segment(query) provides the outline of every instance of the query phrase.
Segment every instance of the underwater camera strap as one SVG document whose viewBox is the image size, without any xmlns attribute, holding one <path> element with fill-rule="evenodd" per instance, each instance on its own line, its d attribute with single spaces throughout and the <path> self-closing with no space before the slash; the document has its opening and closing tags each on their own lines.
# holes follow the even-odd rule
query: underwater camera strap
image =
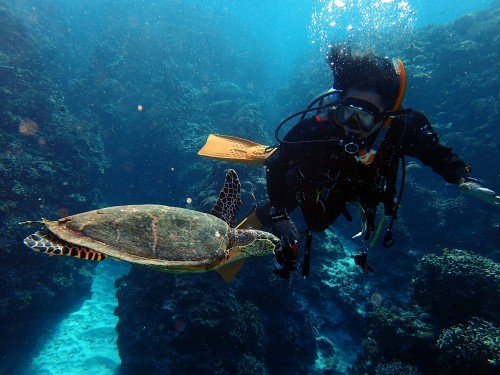
<svg viewBox="0 0 500 375">
<path fill-rule="evenodd" d="M 310 255 L 312 243 L 312 232 L 308 229 L 306 235 L 306 240 L 304 254 L 304 259 L 302 267 L 302 274 L 303 278 L 309 277 L 310 273 Z"/>
<path fill-rule="evenodd" d="M 392 230 L 394 221 L 397 217 L 397 213 L 399 209 L 403 194 L 405 182 L 406 174 L 406 167 L 405 158 L 403 157 L 401 158 L 402 162 L 402 172 L 400 188 L 398 196 L 394 203 L 394 207 L 390 222 L 388 228 L 384 237 L 382 243 L 384 247 L 389 248 L 393 246 L 395 242 L 392 236 Z"/>
<path fill-rule="evenodd" d="M 383 239 L 382 244 L 385 248 L 389 248 L 393 246 L 395 242 L 392 236 L 392 230 L 394 222 L 397 217 L 397 213 L 400 207 L 400 203 L 402 199 L 406 175 L 406 163 L 404 157 L 402 157 L 401 172 L 402 172 L 399 193 L 394 202 L 394 206 L 390 221 L 385 235 Z M 374 268 L 369 265 L 368 260 L 369 257 L 368 250 L 373 247 L 377 240 L 385 221 L 385 215 L 383 215 L 373 237 L 365 251 L 354 255 L 354 261 L 356 265 L 361 267 L 365 276 L 371 272 L 374 272 Z"/>
</svg>

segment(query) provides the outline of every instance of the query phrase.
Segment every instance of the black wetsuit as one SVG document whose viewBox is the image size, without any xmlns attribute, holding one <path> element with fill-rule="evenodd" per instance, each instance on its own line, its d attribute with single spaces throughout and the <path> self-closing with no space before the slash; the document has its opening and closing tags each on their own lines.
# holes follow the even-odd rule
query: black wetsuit
<svg viewBox="0 0 500 375">
<path fill-rule="evenodd" d="M 365 165 L 355 160 L 354 156 L 345 151 L 345 144 L 360 141 L 346 139 L 343 127 L 336 124 L 331 113 L 324 119 L 317 116 L 303 120 L 293 127 L 285 137 L 278 149 L 267 161 L 267 188 L 270 201 L 266 206 L 283 207 L 289 212 L 300 206 L 309 229 L 313 231 L 322 231 L 331 225 L 342 212 L 349 218 L 346 208 L 346 202 L 359 201 L 367 213 L 369 232 L 374 230 L 375 211 L 378 203 L 384 203 L 386 216 L 392 214 L 396 192 L 396 183 L 399 161 L 404 156 L 415 157 L 425 165 L 429 166 L 449 183 L 458 183 L 460 179 L 469 176 L 468 167 L 452 149 L 439 143 L 439 138 L 427 119 L 422 113 L 411 110 L 393 119 L 391 126 L 372 163 Z M 368 149 L 377 136 L 376 132 L 365 140 Z M 343 145 L 338 144 L 339 139 L 343 140 Z"/>
</svg>

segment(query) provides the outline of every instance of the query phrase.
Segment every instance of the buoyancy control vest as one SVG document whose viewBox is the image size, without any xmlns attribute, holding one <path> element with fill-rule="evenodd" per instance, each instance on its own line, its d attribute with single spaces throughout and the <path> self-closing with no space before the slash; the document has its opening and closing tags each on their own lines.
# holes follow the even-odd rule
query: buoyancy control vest
<svg viewBox="0 0 500 375">
<path fill-rule="evenodd" d="M 366 213 L 367 221 L 366 240 L 375 229 L 375 219 L 376 209 L 379 203 L 384 203 L 384 215 L 394 215 L 394 202 L 397 191 L 396 185 L 399 161 L 403 154 L 399 150 L 396 132 L 389 132 L 372 162 L 367 165 L 359 162 L 353 155 L 338 147 L 329 147 L 328 144 L 317 145 L 315 152 L 320 157 L 310 160 L 298 159 L 290 176 L 292 185 L 298 186 L 296 199 L 303 213 L 309 229 L 315 231 L 321 231 L 327 228 L 342 213 L 348 220 L 352 220 L 346 206 L 348 202 L 358 201 Z M 332 124 L 326 124 L 327 120 L 316 118 L 319 126 L 335 126 Z M 300 145 L 296 145 L 296 152 L 302 154 Z M 332 149 L 329 155 L 324 151 L 328 148 Z"/>
</svg>

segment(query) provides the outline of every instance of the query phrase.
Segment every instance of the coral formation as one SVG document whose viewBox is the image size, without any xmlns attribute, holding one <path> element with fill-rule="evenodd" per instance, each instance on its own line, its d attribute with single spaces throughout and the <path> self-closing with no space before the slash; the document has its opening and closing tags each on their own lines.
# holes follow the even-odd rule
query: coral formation
<svg viewBox="0 0 500 375">
<path fill-rule="evenodd" d="M 480 318 L 474 317 L 466 323 L 451 327 L 442 331 L 437 342 L 438 347 L 450 373 L 459 374 L 497 374 L 500 370 L 500 329 L 496 327 L 491 323 Z"/>
<path fill-rule="evenodd" d="M 431 368 L 437 357 L 434 351 L 434 343 L 437 337 L 437 331 L 434 326 L 422 320 L 417 311 L 404 310 L 395 306 L 388 307 L 375 307 L 368 315 L 369 328 L 367 338 L 363 340 L 363 350 L 356 363 L 351 370 L 352 374 L 370 373 L 383 374 L 385 370 L 390 374 L 395 369 L 402 369 L 408 366 L 417 370 L 417 365 L 421 369 Z M 390 367 L 386 362 L 391 362 Z"/>
<path fill-rule="evenodd" d="M 364 350 L 351 370 L 352 374 L 375 373 L 388 361 L 403 361 L 405 365 L 413 366 L 424 373 L 454 373 L 469 374 L 473 369 L 479 373 L 492 374 L 498 369 L 500 331 L 491 321 L 498 322 L 500 282 L 500 265 L 490 260 L 463 250 L 452 249 L 441 255 L 430 254 L 423 257 L 415 267 L 411 298 L 413 304 L 404 309 L 396 306 L 386 307 L 376 307 L 368 314 L 369 326 L 367 337 L 363 342 Z"/>
<path fill-rule="evenodd" d="M 0 3 L 0 23 L 2 27 L 0 39 L 0 144 L 2 151 L 0 155 L 0 227 L 2 234 L 0 257 L 0 282 L 2 286 L 0 293 L 0 358 L 0 373 L 10 373 L 15 368 L 19 368 L 20 356 L 27 359 L 41 337 L 54 324 L 56 319 L 77 306 L 90 292 L 92 265 L 79 263 L 66 259 L 53 260 L 27 251 L 22 242 L 23 235 L 35 228 L 21 227 L 18 222 L 42 217 L 58 218 L 58 212 L 76 212 L 89 209 L 100 199 L 97 187 L 101 173 L 106 164 L 97 124 L 84 119 L 78 119 L 67 110 L 62 95 L 46 71 L 45 54 L 50 47 L 37 40 L 17 17 L 4 5 Z M 84 202 L 71 195 L 77 192 L 86 198 Z M 45 320 L 39 317 L 52 317 Z"/>
<path fill-rule="evenodd" d="M 491 260 L 464 250 L 453 249 L 446 251 L 440 255 L 430 254 L 425 256 L 417 263 L 412 284 L 412 290 L 411 299 L 432 315 L 441 325 L 462 323 L 475 316 L 479 316 L 496 324 L 500 323 L 500 270 L 500 264 L 496 263 Z"/>
<path fill-rule="evenodd" d="M 388 363 L 378 364 L 375 370 L 375 375 L 421 375 L 421 373 L 415 366 L 404 364 L 403 362 L 395 360 Z"/>
<path fill-rule="evenodd" d="M 117 281 L 119 305 L 114 313 L 120 317 L 117 329 L 119 334 L 118 345 L 122 359 L 121 371 L 126 374 L 146 371 L 151 374 L 188 373 L 213 374 L 214 369 L 221 372 L 246 374 L 250 371 L 261 371 L 263 367 L 294 371 L 302 365 L 303 369 L 314 361 L 315 333 L 309 324 L 304 324 L 307 320 L 307 312 L 296 308 L 289 309 L 292 298 L 283 294 L 283 287 L 273 287 L 260 270 L 247 271 L 243 281 L 229 287 L 215 274 L 177 276 L 150 271 L 140 267 L 132 267 L 130 273 Z M 265 292 L 247 293 L 249 280 L 257 278 L 269 286 Z M 282 321 L 275 321 L 275 315 L 282 312 L 285 307 L 287 312 Z M 250 367 L 244 370 L 243 365 L 251 363 Z"/>
</svg>

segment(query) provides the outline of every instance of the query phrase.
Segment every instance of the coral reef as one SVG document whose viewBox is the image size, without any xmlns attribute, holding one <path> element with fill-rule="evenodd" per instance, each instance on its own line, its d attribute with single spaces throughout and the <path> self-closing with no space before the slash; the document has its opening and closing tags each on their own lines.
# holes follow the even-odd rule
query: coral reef
<svg viewBox="0 0 500 375">
<path fill-rule="evenodd" d="M 0 21 L 2 28 L 0 39 L 0 144 L 2 151 L 0 155 L 0 227 L 2 234 L 0 257 L 0 280 L 2 287 L 0 294 L 0 358 L 0 373 L 11 373 L 12 369 L 19 367 L 20 357 L 26 360 L 34 349 L 40 337 L 56 323 L 58 318 L 77 306 L 89 294 L 92 275 L 92 265 L 65 259 L 56 260 L 29 252 L 22 243 L 23 236 L 36 228 L 21 227 L 18 222 L 38 218 L 42 216 L 52 218 L 89 209 L 101 200 L 98 188 L 99 178 L 106 164 L 97 124 L 84 119 L 78 119 L 67 109 L 62 95 L 46 71 L 45 55 L 50 46 L 43 45 L 5 5 L 0 4 Z"/>
<path fill-rule="evenodd" d="M 432 315 L 435 320 L 441 325 L 462 323 L 475 316 L 481 317 L 498 325 L 500 321 L 499 310 L 500 312 L 500 265 L 488 259 L 464 250 L 453 249 L 447 251 L 440 255 L 430 254 L 425 256 L 417 263 L 412 281 L 411 299 Z"/>
<path fill-rule="evenodd" d="M 363 352 L 358 356 L 358 360 L 351 370 L 352 374 L 373 373 L 378 374 L 391 373 L 398 368 L 402 371 L 406 366 L 413 367 L 415 372 L 418 365 L 419 371 L 424 369 L 432 371 L 432 367 L 437 358 L 434 348 L 434 343 L 438 336 L 436 327 L 428 323 L 417 311 L 407 310 L 394 306 L 386 307 L 380 306 L 373 309 L 368 315 L 368 335 L 363 341 Z"/>
<path fill-rule="evenodd" d="M 463 250 L 453 249 L 441 255 L 429 254 L 419 260 L 415 268 L 414 277 L 412 281 L 411 304 L 404 308 L 393 306 L 377 306 L 368 314 L 369 328 L 367 335 L 363 342 L 364 350 L 351 370 L 351 374 L 378 373 L 380 366 L 392 361 L 403 361 L 405 365 L 413 366 L 424 374 L 441 373 L 445 374 L 452 373 L 468 374 L 473 370 L 478 373 L 491 374 L 496 373 L 498 369 L 500 330 L 493 325 L 498 323 L 500 280 L 500 265 L 490 260 Z"/>
<path fill-rule="evenodd" d="M 395 360 L 391 362 L 377 365 L 375 371 L 375 375 L 420 375 L 421 373 L 416 367 L 409 365 L 403 363 L 403 362 Z"/>
<path fill-rule="evenodd" d="M 304 326 L 306 311 L 289 308 L 292 297 L 283 295 L 283 288 L 277 287 L 271 288 L 269 281 L 261 277 L 260 282 L 270 287 L 257 293 L 247 293 L 249 277 L 256 278 L 253 272 L 233 287 L 224 285 L 222 280 L 214 273 L 203 275 L 176 275 L 163 274 L 138 267 L 132 267 L 131 272 L 117 281 L 119 305 L 114 313 L 120 317 L 117 329 L 119 334 L 118 345 L 122 359 L 121 371 L 126 374 L 145 371 L 151 374 L 165 374 L 190 373 L 208 374 L 216 372 L 245 374 L 249 371 L 261 371 L 263 364 L 271 371 L 280 368 L 288 373 L 294 373 L 312 362 L 315 344 L 314 330 Z M 274 314 L 282 314 L 283 321 L 275 321 Z M 244 369 L 244 365 L 249 363 L 251 367 Z"/>
<path fill-rule="evenodd" d="M 167 2 L 150 6 L 168 17 L 151 17 L 147 31 L 116 20 L 118 16 L 125 19 L 148 11 L 136 5 L 113 7 L 111 21 L 105 25 L 104 37 L 94 46 L 89 55 L 89 64 L 84 73 L 71 81 L 67 97 L 74 112 L 88 116 L 90 109 L 102 125 L 103 139 L 111 162 L 115 167 L 106 171 L 105 176 L 110 182 L 103 191 L 110 205 L 134 202 L 141 203 L 159 202 L 176 206 L 184 205 L 187 197 L 192 197 L 196 207 L 195 195 L 217 180 L 221 169 L 210 160 L 200 159 L 197 153 L 210 133 L 229 134 L 266 141 L 260 107 L 264 78 L 261 74 L 248 74 L 259 69 L 260 63 L 249 63 L 247 53 L 234 48 L 218 23 L 224 22 L 210 12 L 206 13 L 200 8 L 181 3 L 175 3 L 176 12 Z M 211 27 L 210 34 L 205 30 Z"/>
<path fill-rule="evenodd" d="M 497 374 L 500 370 L 500 329 L 496 327 L 491 323 L 476 317 L 466 323 L 443 330 L 437 342 L 437 346 L 441 351 L 442 357 L 446 364 L 449 372 L 455 374 Z"/>
<path fill-rule="evenodd" d="M 329 288 L 329 293 L 335 294 L 335 303 L 340 304 L 343 311 L 351 317 L 353 322 L 360 318 L 360 313 L 364 310 L 363 303 L 368 289 L 368 285 L 359 285 L 358 280 L 362 272 L 354 263 L 351 252 L 343 244 L 343 239 L 340 238 L 331 231 L 327 230 L 325 234 L 319 234 L 315 235 L 315 245 L 314 252 L 321 255 L 316 264 L 321 265 L 319 269 L 315 271 L 322 284 Z M 319 295 L 317 299 L 322 299 Z"/>
</svg>

